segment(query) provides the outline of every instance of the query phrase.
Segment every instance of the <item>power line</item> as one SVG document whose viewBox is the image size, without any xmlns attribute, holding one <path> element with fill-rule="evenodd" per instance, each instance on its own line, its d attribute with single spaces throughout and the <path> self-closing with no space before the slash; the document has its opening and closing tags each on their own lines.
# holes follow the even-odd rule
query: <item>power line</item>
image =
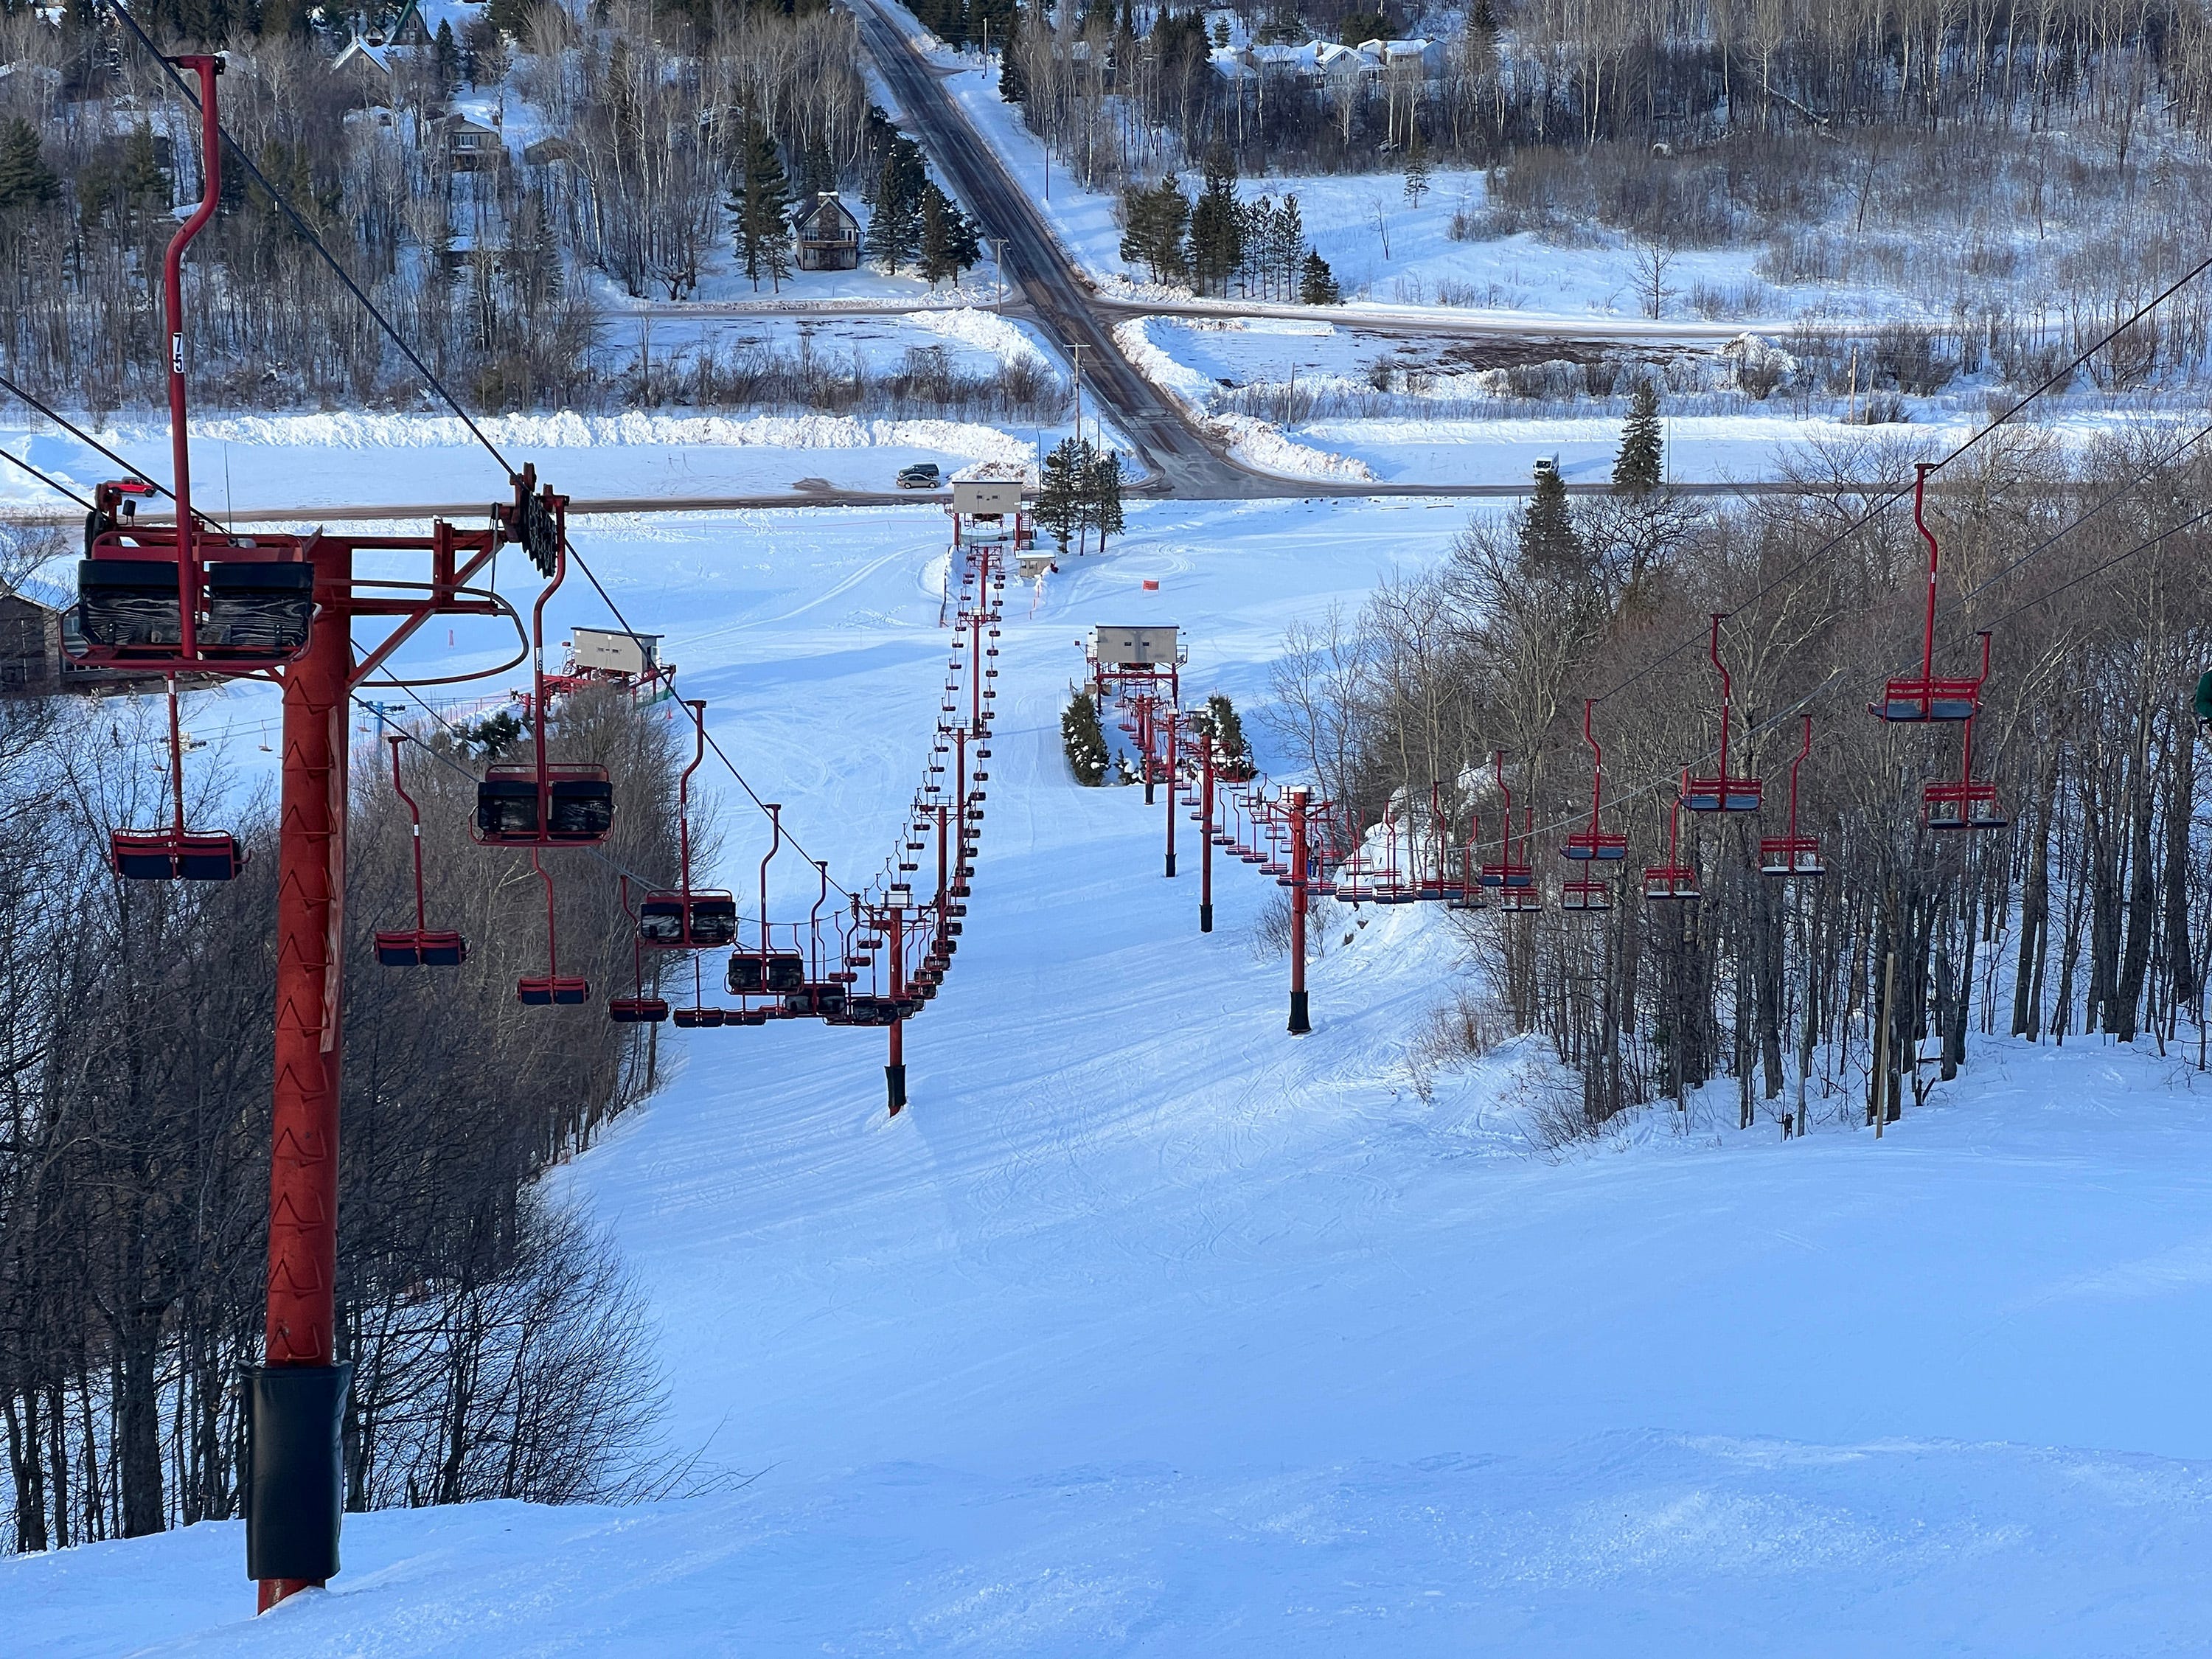
<svg viewBox="0 0 2212 1659">
<path fill-rule="evenodd" d="M 27 406 L 76 439 L 135 477 L 161 495 L 174 500 L 173 492 L 137 465 L 109 448 L 5 375 L 0 374 L 0 388 L 9 392 Z M 195 508 L 194 517 L 210 528 L 216 528 L 216 520 Z"/>
</svg>

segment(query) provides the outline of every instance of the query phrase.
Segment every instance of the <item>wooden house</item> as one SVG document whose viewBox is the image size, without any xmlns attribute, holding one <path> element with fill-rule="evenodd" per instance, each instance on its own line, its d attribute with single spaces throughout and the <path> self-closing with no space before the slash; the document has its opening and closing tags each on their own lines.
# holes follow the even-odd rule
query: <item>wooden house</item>
<svg viewBox="0 0 2212 1659">
<path fill-rule="evenodd" d="M 860 222 L 834 191 L 821 191 L 815 205 L 799 215 L 794 225 L 799 268 L 803 270 L 853 270 L 859 266 L 860 246 Z"/>
</svg>

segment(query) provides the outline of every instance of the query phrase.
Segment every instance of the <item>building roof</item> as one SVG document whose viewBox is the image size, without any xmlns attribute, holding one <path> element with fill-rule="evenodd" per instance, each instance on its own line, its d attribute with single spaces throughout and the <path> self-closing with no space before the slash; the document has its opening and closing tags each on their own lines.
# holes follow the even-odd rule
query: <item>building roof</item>
<svg viewBox="0 0 2212 1659">
<path fill-rule="evenodd" d="M 392 67 L 388 58 L 389 47 L 372 45 L 357 33 L 331 62 L 333 72 L 351 67 L 364 66 L 388 79 L 392 74 Z"/>
<path fill-rule="evenodd" d="M 817 237 L 842 236 L 857 234 L 860 228 L 859 220 L 835 192 L 821 192 L 814 206 L 799 216 L 795 226 L 801 234 L 812 234 Z M 835 222 L 824 223 L 825 216 L 834 216 Z"/>
</svg>

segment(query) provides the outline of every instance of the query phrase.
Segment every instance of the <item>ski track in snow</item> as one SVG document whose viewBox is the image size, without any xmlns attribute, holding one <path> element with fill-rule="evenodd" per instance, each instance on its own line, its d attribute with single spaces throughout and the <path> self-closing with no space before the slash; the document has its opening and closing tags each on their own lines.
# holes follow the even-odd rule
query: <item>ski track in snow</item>
<svg viewBox="0 0 2212 1659">
<path fill-rule="evenodd" d="M 1466 508 L 1395 501 L 1132 505 L 1128 539 L 1048 579 L 1040 605 L 1010 586 L 983 847 L 966 930 L 945 992 L 908 1033 L 911 1110 L 884 1119 L 881 1034 L 810 1026 L 664 1036 L 672 1080 L 551 1181 L 611 1228 L 653 1303 L 673 1382 L 670 1438 L 717 1475 L 706 1495 L 624 1509 L 495 1504 L 350 1517 L 335 1586 L 253 1621 L 234 1522 L 0 1563 L 9 1655 L 997 1655 L 2094 1656 L 2206 1651 L 2212 1521 L 2201 1379 L 2212 1358 L 2212 1142 L 2181 1064 L 2075 1040 L 2062 1051 L 1980 1042 L 1970 1070 L 1883 1140 L 1833 1126 L 1797 1143 L 1650 1114 L 1616 1141 L 1553 1162 L 1529 1155 L 1510 1098 L 1526 1043 L 1417 1092 L 1405 1059 L 1462 948 L 1434 915 L 1407 908 L 1333 927 L 1313 973 L 1315 1035 L 1285 1036 L 1284 967 L 1251 945 L 1273 884 L 1231 859 L 1216 865 L 1217 932 L 1198 936 L 1195 826 L 1178 823 L 1179 878 L 1160 878 L 1165 806 L 1067 781 L 1056 728 L 1088 624 L 1166 620 L 1188 630 L 1187 692 L 1231 691 L 1270 770 L 1284 769 L 1256 715 L 1283 626 L 1442 556 Z M 857 884 L 887 848 L 927 752 L 946 636 L 936 626 L 942 514 L 922 507 L 581 525 L 577 541 L 636 625 L 659 629 L 724 744 L 814 854 Z M 717 787 L 726 878 L 750 884 L 763 827 L 726 777 Z M 587 587 L 557 597 L 552 623 L 603 621 Z M 778 860 L 780 915 L 812 902 L 793 860 Z M 445 665 L 442 641 L 416 641 L 406 665 Z"/>
</svg>

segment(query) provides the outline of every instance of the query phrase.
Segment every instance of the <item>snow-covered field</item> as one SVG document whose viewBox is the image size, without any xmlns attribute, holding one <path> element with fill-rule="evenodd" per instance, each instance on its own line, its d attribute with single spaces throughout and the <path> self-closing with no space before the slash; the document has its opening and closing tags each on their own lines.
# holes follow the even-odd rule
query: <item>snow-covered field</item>
<svg viewBox="0 0 2212 1659">
<path fill-rule="evenodd" d="M 1678 1134 L 1658 1112 L 1611 1144 L 1560 1159 L 1533 1155 L 1516 1105 L 1525 1048 L 1417 1089 L 1407 1056 L 1457 957 L 1437 916 L 1392 910 L 1315 965 L 1313 1036 L 1284 1036 L 1284 968 L 1251 942 L 1271 883 L 1224 863 L 1218 932 L 1198 936 L 1194 847 L 1175 882 L 1160 878 L 1162 816 L 1133 789 L 1079 790 L 1060 762 L 1057 719 L 1088 623 L 1165 621 L 1188 630 L 1188 689 L 1261 703 L 1281 627 L 1439 556 L 1465 512 L 1447 504 L 1350 502 L 1135 506 L 1127 542 L 1009 601 L 989 818 L 957 970 L 908 1040 L 913 1108 L 884 1120 L 879 1034 L 810 1026 L 665 1036 L 676 1079 L 555 1181 L 611 1229 L 653 1300 L 673 1389 L 671 1443 L 702 1455 L 701 1494 L 622 1510 L 497 1504 L 352 1517 L 335 1584 L 253 1621 L 234 1523 L 0 1563 L 9 1654 L 1103 1656 L 2106 1656 L 2206 1651 L 2212 1588 L 2212 1434 L 2201 1401 L 2212 1347 L 2212 1129 L 2186 1059 L 2075 1042 L 2059 1052 L 1978 1040 L 1970 1072 L 1876 1144 L 1839 1097 L 1807 1140 L 1733 1129 L 1734 1103 Z M 813 851 L 855 879 L 876 867 L 922 763 L 939 684 L 940 516 L 923 507 L 579 524 L 578 541 L 636 624 L 662 629 L 722 740 Z M 758 859 L 761 824 L 725 803 L 730 867 Z M 586 590 L 562 594 L 556 622 L 602 621 Z"/>
</svg>

